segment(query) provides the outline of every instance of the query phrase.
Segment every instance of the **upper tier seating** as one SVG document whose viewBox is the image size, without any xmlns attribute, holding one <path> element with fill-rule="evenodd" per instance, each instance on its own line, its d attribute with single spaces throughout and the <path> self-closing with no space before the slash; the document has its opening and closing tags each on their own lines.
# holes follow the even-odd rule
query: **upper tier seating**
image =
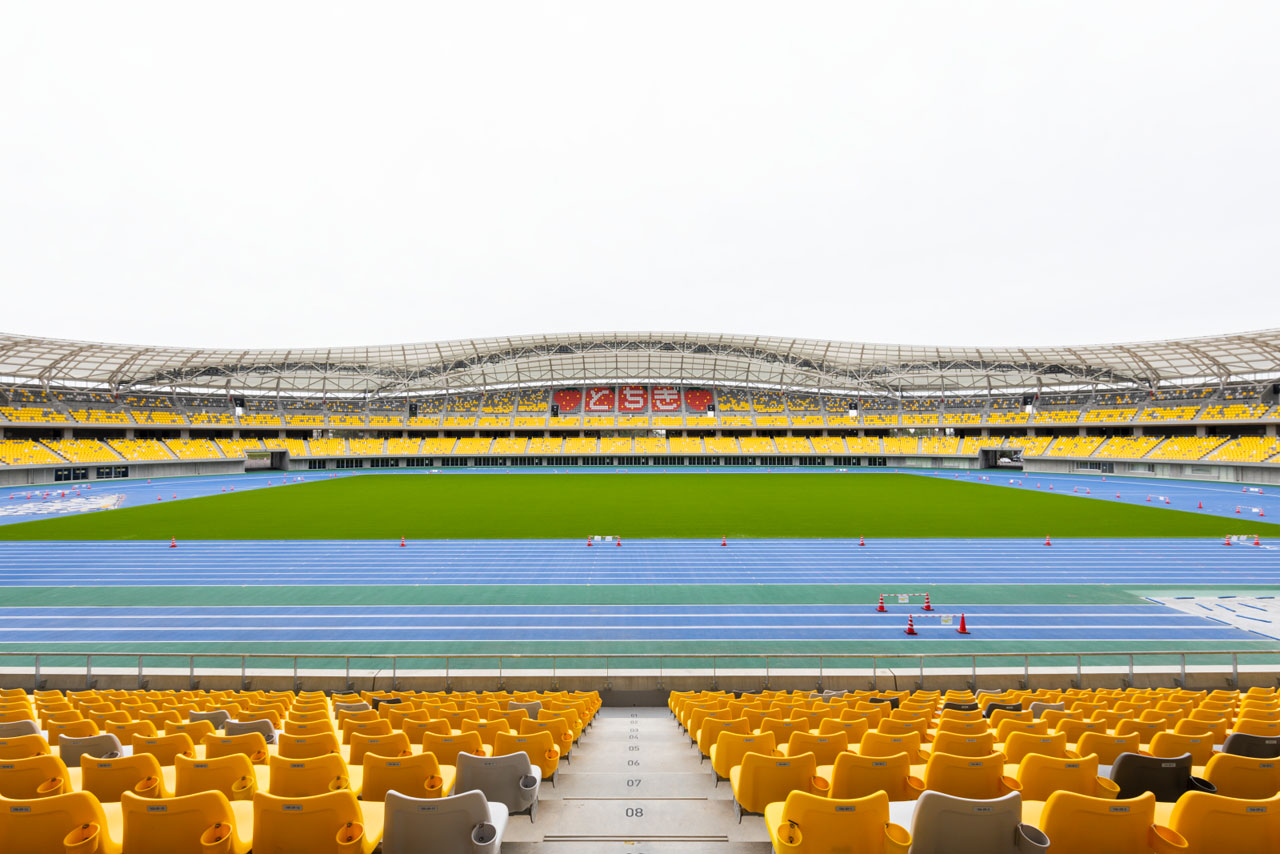
<svg viewBox="0 0 1280 854">
<path fill-rule="evenodd" d="M 68 423 L 67 417 L 51 409 L 40 407 L 20 407 L 2 406 L 0 410 L 0 417 L 7 421 L 14 423 Z"/>
<path fill-rule="evenodd" d="M 1147 406 L 1138 416 L 1137 421 L 1145 422 L 1191 421 L 1195 419 L 1201 408 L 1197 405 L 1192 406 Z"/>
</svg>

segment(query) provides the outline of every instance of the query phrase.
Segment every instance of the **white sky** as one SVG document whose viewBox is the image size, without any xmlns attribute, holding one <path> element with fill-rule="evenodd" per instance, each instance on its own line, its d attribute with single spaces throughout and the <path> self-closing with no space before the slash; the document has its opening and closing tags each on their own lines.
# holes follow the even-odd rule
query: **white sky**
<svg viewBox="0 0 1280 854">
<path fill-rule="evenodd" d="M 685 329 L 912 343 L 981 344 L 1092 343 L 1220 333 L 1280 325 L 1280 4 L 1269 2 L 750 2 L 274 3 L 8 2 L 0 7 L 0 331 L 73 338 L 209 346 L 320 346 L 578 330 Z"/>
</svg>

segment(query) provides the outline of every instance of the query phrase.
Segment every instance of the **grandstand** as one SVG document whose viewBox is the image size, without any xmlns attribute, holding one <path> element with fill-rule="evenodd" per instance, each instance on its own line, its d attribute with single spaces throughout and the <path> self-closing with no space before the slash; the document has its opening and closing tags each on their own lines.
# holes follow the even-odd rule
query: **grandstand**
<svg viewBox="0 0 1280 854">
<path fill-rule="evenodd" d="M 324 361 L 342 370 L 315 370 L 318 355 L 263 351 L 229 352 L 137 347 L 0 336 L 0 437 L 27 450 L 0 459 L 0 483 L 17 485 L 94 478 L 98 473 L 75 465 L 120 461 L 127 476 L 224 472 L 249 462 L 240 442 L 267 453 L 271 467 L 287 470 L 488 464 L 591 465 L 678 463 L 682 457 L 724 464 L 989 467 L 996 464 L 1046 472 L 1076 471 L 1275 483 L 1280 479 L 1280 453 L 1276 452 L 1280 331 L 1252 335 L 1123 345 L 1018 351 L 919 348 L 685 334 L 542 336 L 324 352 Z M 647 375 L 632 375 L 613 357 L 618 351 L 646 353 Z M 550 364 L 554 383 L 532 365 Z"/>
</svg>

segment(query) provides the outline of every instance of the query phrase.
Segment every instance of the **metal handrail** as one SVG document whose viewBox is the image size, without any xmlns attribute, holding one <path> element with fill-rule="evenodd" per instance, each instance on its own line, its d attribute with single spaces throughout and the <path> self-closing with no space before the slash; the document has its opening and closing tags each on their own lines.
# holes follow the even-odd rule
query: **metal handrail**
<svg viewBox="0 0 1280 854">
<path fill-rule="evenodd" d="M 1075 686 L 1082 685 L 1086 657 L 1127 659 L 1128 682 L 1133 684 L 1137 659 L 1178 658 L 1179 684 L 1185 685 L 1188 657 L 1231 657 L 1231 685 L 1239 686 L 1240 656 L 1273 657 L 1280 672 L 1280 650 L 1212 650 L 1187 652 L 1157 651 L 1130 652 L 946 653 L 824 653 L 810 652 L 780 653 L 528 653 L 384 654 L 261 653 L 69 652 L 0 652 L 0 666 L 11 659 L 32 659 L 34 682 L 39 685 L 42 659 L 84 659 L 85 685 L 91 685 L 94 660 L 135 659 L 139 686 L 144 682 L 145 658 L 186 661 L 189 685 L 195 686 L 199 660 L 238 661 L 242 685 L 247 685 L 249 662 L 288 661 L 295 686 L 300 682 L 299 662 L 317 661 L 342 662 L 342 668 L 325 668 L 322 672 L 342 672 L 350 685 L 352 663 L 382 662 L 381 671 L 390 670 L 394 685 L 406 664 L 416 661 L 443 662 L 443 667 L 431 667 L 450 684 L 452 678 L 493 668 L 461 665 L 496 662 L 499 684 L 511 672 L 510 662 L 547 662 L 546 670 L 518 668 L 520 675 L 549 675 L 554 683 L 564 671 L 564 661 L 591 662 L 592 669 L 604 671 L 606 683 L 619 672 L 618 662 L 648 662 L 655 667 L 659 683 L 675 669 L 710 675 L 713 682 L 727 671 L 741 671 L 741 666 L 721 667 L 725 658 L 737 662 L 758 660 L 765 686 L 778 670 L 814 674 L 820 687 L 826 674 L 851 664 L 869 662 L 874 686 L 882 669 L 892 671 L 896 662 L 912 662 L 918 670 L 918 684 L 923 685 L 926 672 L 964 663 L 969 671 L 971 687 L 976 688 L 981 660 L 1021 660 L 1024 687 L 1029 685 L 1031 673 L 1044 670 L 1032 667 L 1032 660 L 1074 659 Z M 796 661 L 816 660 L 817 667 L 798 667 Z"/>
</svg>

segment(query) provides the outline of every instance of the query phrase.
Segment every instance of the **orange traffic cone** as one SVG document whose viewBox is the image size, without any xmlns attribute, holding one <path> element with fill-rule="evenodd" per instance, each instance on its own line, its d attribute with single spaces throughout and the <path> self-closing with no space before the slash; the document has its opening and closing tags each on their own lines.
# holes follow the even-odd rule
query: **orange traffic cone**
<svg viewBox="0 0 1280 854">
<path fill-rule="evenodd" d="M 1260 546 L 1261 544 L 1259 535 L 1255 535 L 1255 539 L 1253 543 L 1254 546 Z"/>
<path fill-rule="evenodd" d="M 904 634 L 911 636 L 915 636 L 919 633 L 914 629 L 913 618 L 910 614 L 908 617 L 908 625 L 904 632 Z"/>
<path fill-rule="evenodd" d="M 884 602 L 884 596 L 882 592 L 879 596 L 878 606 L 876 607 L 877 612 L 885 612 L 886 610 Z"/>
<path fill-rule="evenodd" d="M 1198 501 L 1197 508 L 1202 510 L 1203 508 L 1202 501 Z"/>
<path fill-rule="evenodd" d="M 722 542 L 720 545 L 723 547 L 727 546 L 727 534 L 726 536 L 722 536 Z"/>
<path fill-rule="evenodd" d="M 960 623 L 957 629 L 957 633 L 966 635 L 970 634 L 967 628 L 965 614 L 962 613 L 960 616 Z"/>
<path fill-rule="evenodd" d="M 1167 497 L 1166 497 L 1164 502 L 1167 506 L 1168 505 L 1171 503 L 1169 498 Z"/>
<path fill-rule="evenodd" d="M 176 500 L 177 497 L 175 492 L 174 494 L 173 492 L 172 499 Z"/>
<path fill-rule="evenodd" d="M 861 547 L 865 547 L 865 538 L 860 536 L 859 541 L 859 546 Z"/>
<path fill-rule="evenodd" d="M 928 611 L 933 611 L 930 601 L 929 593 L 926 592 L 923 605 L 921 610 Z"/>
<path fill-rule="evenodd" d="M 171 538 L 170 548 L 177 548 L 176 539 L 176 537 L 172 537 L 174 538 Z"/>
<path fill-rule="evenodd" d="M 404 537 L 402 536 L 400 544 L 401 549 L 402 548 L 406 547 L 406 542 Z"/>
<path fill-rule="evenodd" d="M 1231 546 L 1232 544 L 1229 536 L 1225 536 L 1227 537 L 1224 537 L 1224 546 Z"/>
<path fill-rule="evenodd" d="M 1048 546 L 1052 546 L 1050 536 L 1046 535 L 1045 541 L 1044 545 L 1048 547 Z"/>
<path fill-rule="evenodd" d="M 1115 497 L 1118 499 L 1122 498 L 1121 497 L 1121 494 L 1118 492 L 1117 492 Z"/>
<path fill-rule="evenodd" d="M 1239 505 L 1237 505 L 1235 509 L 1235 514 L 1240 514 L 1241 510 Z"/>
</svg>

